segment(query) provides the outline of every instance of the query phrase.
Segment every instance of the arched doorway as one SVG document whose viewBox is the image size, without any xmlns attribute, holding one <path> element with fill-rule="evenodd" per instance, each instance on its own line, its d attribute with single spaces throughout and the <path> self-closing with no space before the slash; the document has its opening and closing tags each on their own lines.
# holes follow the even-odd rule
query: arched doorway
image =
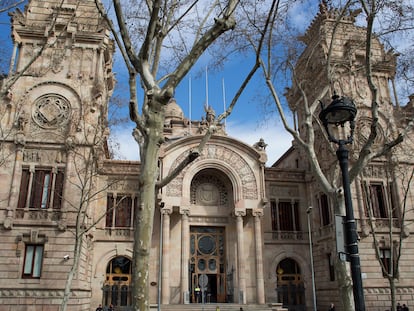
<svg viewBox="0 0 414 311">
<path fill-rule="evenodd" d="M 127 258 L 123 256 L 118 256 L 113 259 L 108 263 L 106 271 L 106 276 L 103 288 L 103 305 L 108 307 L 111 303 L 118 310 L 129 310 L 131 303 L 131 267 L 132 269 L 131 261 Z"/>
<path fill-rule="evenodd" d="M 225 259 L 225 232 L 224 227 L 191 227 L 190 240 L 190 266 L 192 302 L 205 302 L 209 303 L 220 302 L 226 302 L 226 282 Z M 197 293 L 196 288 L 200 288 L 201 293 Z"/>
<path fill-rule="evenodd" d="M 229 302 L 231 298 L 229 294 L 233 287 L 229 282 L 232 276 L 227 276 L 226 247 L 226 226 L 213 226 L 207 221 L 201 226 L 190 226 L 189 283 L 192 302 L 199 302 L 216 303 Z M 207 168 L 198 172 L 191 181 L 190 196 L 191 208 L 198 209 L 198 216 L 202 217 L 228 217 L 233 201 L 232 183 L 224 172 L 213 168 Z"/>
<path fill-rule="evenodd" d="M 290 310 L 298 311 L 306 310 L 305 301 L 304 286 L 303 279 L 301 273 L 300 268 L 296 261 L 290 258 L 286 258 L 279 263 L 276 270 L 277 280 L 277 290 L 278 302 L 284 304 L 282 305 Z"/>
</svg>

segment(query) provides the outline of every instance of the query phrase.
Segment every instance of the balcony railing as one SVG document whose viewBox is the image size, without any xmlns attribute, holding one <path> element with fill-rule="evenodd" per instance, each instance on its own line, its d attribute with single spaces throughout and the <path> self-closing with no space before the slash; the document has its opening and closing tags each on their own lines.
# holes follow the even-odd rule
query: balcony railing
<svg viewBox="0 0 414 311">
<path fill-rule="evenodd" d="M 265 232 L 265 239 L 268 240 L 288 240 L 292 241 L 293 240 L 302 241 L 307 237 L 306 232 L 302 231 L 272 231 L 270 232 Z"/>
<path fill-rule="evenodd" d="M 61 211 L 58 209 L 46 209 L 30 208 L 26 208 L 22 209 L 18 208 L 17 210 L 16 208 L 16 218 L 18 219 L 31 220 L 47 220 L 56 221 L 61 219 Z"/>
<path fill-rule="evenodd" d="M 105 235 L 108 236 L 127 237 L 133 237 L 134 231 L 134 229 L 129 227 L 125 228 L 126 227 L 106 227 L 105 230 Z"/>
</svg>

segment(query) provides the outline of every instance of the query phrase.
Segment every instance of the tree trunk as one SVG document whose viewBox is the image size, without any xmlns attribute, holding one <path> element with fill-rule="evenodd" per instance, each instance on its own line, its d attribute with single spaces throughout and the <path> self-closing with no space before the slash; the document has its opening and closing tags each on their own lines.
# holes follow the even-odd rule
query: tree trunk
<svg viewBox="0 0 414 311">
<path fill-rule="evenodd" d="M 66 311 L 71 292 L 73 280 L 77 271 L 79 263 L 80 257 L 80 251 L 82 247 L 83 235 L 79 236 L 75 235 L 75 248 L 73 254 L 74 256 L 73 263 L 67 277 L 65 285 L 64 294 L 60 307 L 59 311 Z"/>
<path fill-rule="evenodd" d="M 348 270 L 347 266 L 347 262 L 341 260 L 337 257 L 335 264 L 336 272 L 338 279 L 339 290 L 340 298 L 343 308 L 343 310 L 348 311 L 354 311 L 355 309 L 354 305 L 353 296 L 352 280 L 350 276 L 350 272 Z"/>
<path fill-rule="evenodd" d="M 394 311 L 396 310 L 396 294 L 395 283 L 395 279 L 396 278 L 392 277 L 390 278 L 389 279 L 390 288 L 391 302 L 391 310 Z"/>
<path fill-rule="evenodd" d="M 337 282 L 339 287 L 339 298 L 341 302 L 344 311 L 355 311 L 353 292 L 352 280 L 349 267 L 349 263 L 340 259 L 338 255 L 338 251 L 336 248 L 336 254 L 337 254 L 335 262 L 335 269 L 338 280 Z M 334 215 L 346 215 L 345 206 L 345 199 L 343 195 L 338 195 L 338 192 L 335 190 L 330 193 L 335 206 Z"/>
<path fill-rule="evenodd" d="M 149 311 L 149 263 L 152 240 L 153 223 L 156 200 L 156 183 L 158 175 L 158 165 L 160 144 L 162 136 L 164 116 L 160 103 L 153 103 L 148 105 L 149 109 L 146 121 L 147 136 L 142 147 L 141 153 L 140 184 L 140 200 L 136 214 L 134 227 L 134 247 L 132 277 L 133 306 L 134 310 Z"/>
</svg>

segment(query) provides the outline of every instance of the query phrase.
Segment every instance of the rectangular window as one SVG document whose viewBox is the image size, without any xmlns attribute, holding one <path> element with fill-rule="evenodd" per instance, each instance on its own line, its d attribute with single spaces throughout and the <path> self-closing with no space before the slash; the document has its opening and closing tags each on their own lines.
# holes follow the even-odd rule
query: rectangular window
<svg viewBox="0 0 414 311">
<path fill-rule="evenodd" d="M 44 246 L 42 245 L 26 245 L 24 262 L 23 273 L 23 278 L 40 278 L 43 258 L 43 252 Z"/>
<path fill-rule="evenodd" d="M 279 220 L 280 228 L 278 228 L 282 231 L 293 231 L 295 230 L 294 223 L 294 212 L 292 209 L 291 203 L 289 202 L 279 202 L 279 211 L 278 209 L 279 215 Z"/>
<path fill-rule="evenodd" d="M 383 266 L 382 271 L 384 277 L 388 276 L 387 275 L 387 274 L 391 274 L 391 250 L 389 249 L 380 249 L 380 259 L 382 263 Z"/>
<path fill-rule="evenodd" d="M 328 197 L 327 195 L 322 193 L 319 198 L 319 202 L 321 218 L 322 226 L 326 226 L 330 224 L 331 224 L 331 214 L 328 202 Z"/>
<path fill-rule="evenodd" d="M 369 188 L 370 192 L 370 196 L 372 209 L 373 216 L 376 218 L 388 218 L 388 213 L 386 201 L 385 196 L 384 189 L 382 184 L 371 184 Z"/>
<path fill-rule="evenodd" d="M 272 200 L 271 199 L 271 204 L 270 202 L 271 208 L 272 225 L 272 229 L 273 231 L 277 231 L 278 229 L 277 212 L 277 205 L 276 201 Z"/>
<path fill-rule="evenodd" d="M 293 203 L 292 202 L 284 201 L 276 202 L 272 200 L 271 203 L 272 227 L 272 231 L 300 231 L 299 211 L 299 207 L 297 202 Z"/>
<path fill-rule="evenodd" d="M 33 171 L 30 171 L 29 168 L 23 168 L 20 189 L 18 208 L 24 208 L 26 207 L 40 209 L 46 209 L 50 208 L 59 209 L 61 206 L 63 190 L 64 176 L 63 169 L 55 172 L 50 168 L 37 168 Z"/>
<path fill-rule="evenodd" d="M 45 170 L 39 170 L 34 172 L 33 177 L 29 207 L 34 208 L 40 208 L 44 209 L 49 207 L 50 192 L 51 186 L 50 184 L 51 180 L 50 175 L 51 177 L 51 171 Z"/>
<path fill-rule="evenodd" d="M 113 221 L 114 209 L 113 211 L 114 205 L 114 198 L 112 194 L 108 194 L 107 199 L 107 204 L 106 221 L 106 227 L 113 227 Z"/>
<path fill-rule="evenodd" d="M 389 200 L 390 207 L 392 212 L 392 217 L 394 218 L 398 218 L 399 213 L 397 209 L 398 204 L 395 197 L 395 186 L 393 182 L 390 182 L 388 186 Z"/>
<path fill-rule="evenodd" d="M 108 194 L 107 199 L 106 227 L 128 228 L 132 227 L 133 223 L 133 211 L 136 207 L 137 202 L 137 198 L 130 195 L 124 195 L 118 194 L 115 196 L 112 194 Z"/>
<path fill-rule="evenodd" d="M 115 218 L 115 227 L 130 227 L 131 225 L 131 215 L 132 203 L 133 199 L 129 196 L 124 196 L 120 198 L 119 202 L 117 202 L 116 211 L 117 216 Z"/>
<path fill-rule="evenodd" d="M 329 273 L 330 281 L 335 281 L 335 272 L 333 259 L 330 253 L 328 254 L 327 255 L 328 261 Z"/>
</svg>

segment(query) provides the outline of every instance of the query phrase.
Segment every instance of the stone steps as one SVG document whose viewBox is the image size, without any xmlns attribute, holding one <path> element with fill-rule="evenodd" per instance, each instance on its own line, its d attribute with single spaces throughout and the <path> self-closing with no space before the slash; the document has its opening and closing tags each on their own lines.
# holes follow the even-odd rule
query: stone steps
<svg viewBox="0 0 414 311">
<path fill-rule="evenodd" d="M 175 304 L 165 305 L 161 305 L 160 310 L 163 311 L 242 311 L 287 311 L 287 309 L 283 308 L 281 304 L 271 304 L 259 305 L 253 304 L 249 305 L 231 304 L 228 303 L 224 304 L 208 303 L 210 304 L 181 304 L 173 305 Z M 155 311 L 159 309 L 156 305 L 151 307 L 151 311 Z"/>
</svg>

